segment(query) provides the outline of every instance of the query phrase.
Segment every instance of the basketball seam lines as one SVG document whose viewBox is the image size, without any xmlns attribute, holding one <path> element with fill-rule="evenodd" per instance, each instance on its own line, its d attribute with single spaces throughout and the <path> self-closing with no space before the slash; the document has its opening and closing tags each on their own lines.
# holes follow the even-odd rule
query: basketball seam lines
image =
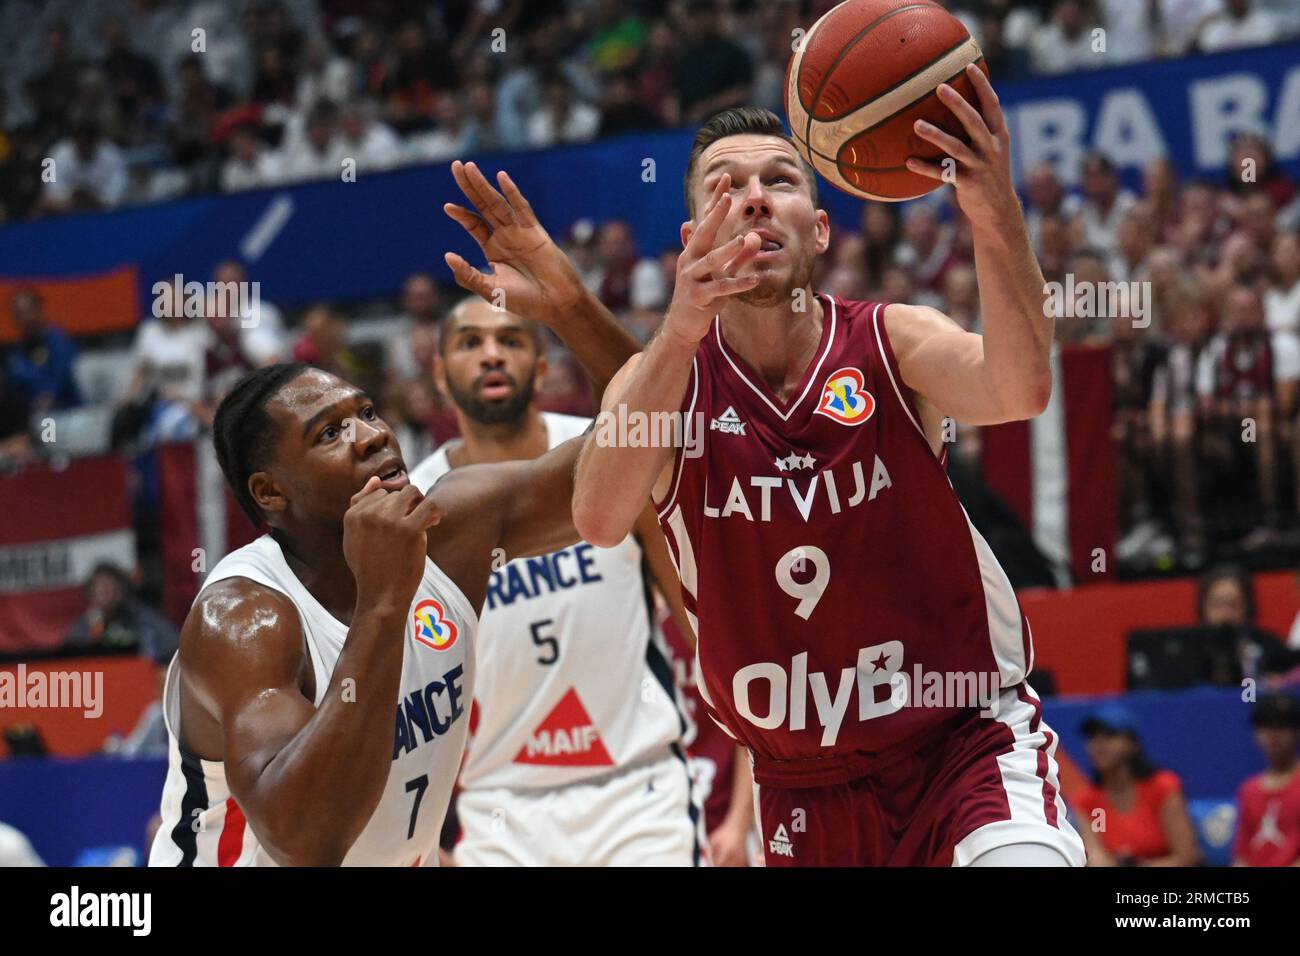
<svg viewBox="0 0 1300 956">
<path fill-rule="evenodd" d="M 835 59 L 827 69 L 812 98 L 812 102 L 815 106 L 826 87 L 833 72 L 860 40 L 881 23 L 895 15 L 911 10 L 938 5 L 932 2 L 925 2 L 902 7 L 884 14 L 864 27 L 853 39 L 844 45 Z M 811 138 L 811 127 L 813 119 L 811 110 L 807 110 L 808 116 L 804 138 L 810 142 Z M 802 70 L 802 60 L 807 49 L 806 41 L 800 53 L 799 69 Z M 798 95 L 798 73 L 795 77 L 795 90 Z"/>
<path fill-rule="evenodd" d="M 881 172 L 912 171 L 905 166 L 875 167 L 843 162 L 812 147 L 810 141 L 804 140 L 795 135 L 796 140 L 806 147 L 810 153 L 834 165 L 865 172 Z M 854 134 L 853 138 L 858 138 L 885 124 L 895 117 L 903 113 L 935 92 L 931 90 L 875 123 Z M 964 68 L 943 82 L 949 82 L 964 73 Z M 972 62 L 977 64 L 985 59 L 982 55 Z M 944 55 L 949 55 L 953 50 Z"/>
<path fill-rule="evenodd" d="M 928 62 L 910 74 L 901 78 L 894 84 L 880 91 L 871 98 L 872 101 L 881 99 L 927 71 L 937 63 L 956 52 L 971 42 L 972 38 L 968 33 L 966 37 L 949 49 L 944 50 Z M 832 122 L 849 116 L 865 104 L 858 104 L 847 111 L 836 115 L 818 118 L 818 122 Z"/>
</svg>

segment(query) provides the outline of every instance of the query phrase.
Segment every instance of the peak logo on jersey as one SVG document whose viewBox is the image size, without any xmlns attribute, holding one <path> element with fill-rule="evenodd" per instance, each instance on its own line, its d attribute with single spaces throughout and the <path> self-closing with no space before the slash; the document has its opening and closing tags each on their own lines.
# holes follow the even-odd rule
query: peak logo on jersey
<svg viewBox="0 0 1300 956">
<path fill-rule="evenodd" d="M 832 372 L 823 387 L 822 394 L 816 412 L 843 424 L 854 426 L 862 424 L 871 417 L 875 409 L 875 399 L 865 388 L 863 372 L 853 367 L 845 367 Z"/>
<path fill-rule="evenodd" d="M 577 694 L 575 688 L 571 688 L 538 727 L 525 745 L 514 758 L 516 763 L 539 765 L 572 767 L 595 766 L 612 766 L 613 762 L 601 739 L 598 731 Z"/>
<path fill-rule="evenodd" d="M 793 847 L 784 824 L 779 824 L 773 837 L 769 842 L 769 852 L 774 855 L 779 855 L 793 858 Z"/>
<path fill-rule="evenodd" d="M 720 431 L 724 434 L 735 434 L 745 436 L 746 423 L 739 418 L 733 406 L 728 406 L 721 415 L 711 420 L 710 429 Z"/>
<path fill-rule="evenodd" d="M 414 625 L 414 636 L 417 641 L 435 650 L 446 650 L 454 645 L 458 637 L 458 629 L 453 621 L 448 618 L 442 605 L 437 600 L 427 599 L 418 603 L 413 611 Z"/>
</svg>

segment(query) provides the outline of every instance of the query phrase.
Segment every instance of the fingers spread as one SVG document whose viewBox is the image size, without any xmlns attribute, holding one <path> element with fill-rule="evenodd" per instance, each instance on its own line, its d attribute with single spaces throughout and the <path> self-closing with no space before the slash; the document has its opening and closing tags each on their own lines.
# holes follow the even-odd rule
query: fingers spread
<svg viewBox="0 0 1300 956">
<path fill-rule="evenodd" d="M 989 79 L 977 64 L 969 64 L 967 68 L 967 73 L 970 77 L 979 99 L 984 120 L 991 133 L 996 136 L 1001 135 L 1005 128 L 1005 120 L 1000 105 L 1000 101 Z"/>
<path fill-rule="evenodd" d="M 943 83 L 938 86 L 937 93 L 941 100 L 960 121 L 972 143 L 984 143 L 990 135 L 988 128 L 979 113 L 970 102 L 950 85 Z"/>
<path fill-rule="evenodd" d="M 701 284 L 701 289 L 709 299 L 730 295 L 749 290 L 758 284 L 760 276 L 756 273 L 749 273 L 741 276 L 729 276 L 717 279 Z"/>
<path fill-rule="evenodd" d="M 937 127 L 923 120 L 917 120 L 914 125 L 917 135 L 939 147 L 949 156 L 967 165 L 973 165 L 977 162 L 977 158 L 968 145 Z"/>
<path fill-rule="evenodd" d="M 704 210 L 703 215 L 707 216 L 725 193 L 729 190 L 731 179 L 729 173 L 723 173 L 716 183 Z"/>
<path fill-rule="evenodd" d="M 938 180 L 943 180 L 943 173 L 939 165 L 914 157 L 909 157 L 905 164 L 910 171 Z"/>
<path fill-rule="evenodd" d="M 521 226 L 533 226 L 538 225 L 538 220 L 530 204 L 506 171 L 502 170 L 498 172 L 498 181 L 513 212 L 516 223 Z"/>
<path fill-rule="evenodd" d="M 736 237 L 714 250 L 697 263 L 696 269 L 700 278 L 707 276 L 714 277 L 733 276 L 756 256 L 763 242 L 756 232 L 747 232 Z"/>
<path fill-rule="evenodd" d="M 452 252 L 448 252 L 443 255 L 445 261 L 451 270 L 458 285 L 475 294 L 488 299 L 491 294 L 491 283 L 485 274 L 474 268 L 459 255 Z"/>
<path fill-rule="evenodd" d="M 710 252 L 697 262 L 693 270 L 700 275 L 711 274 L 719 271 L 726 263 L 742 252 L 743 247 L 752 233 L 745 233 L 734 238 Z M 760 240 L 758 245 L 762 245 Z"/>
<path fill-rule="evenodd" d="M 731 198 L 730 193 L 724 193 L 709 211 L 692 237 L 688 246 L 693 255 L 699 256 L 712 250 L 720 227 L 731 207 Z"/>
<path fill-rule="evenodd" d="M 512 221 L 509 205 L 505 200 L 489 183 L 475 163 L 462 164 L 457 161 L 452 168 L 453 175 L 462 190 L 478 211 L 493 227 L 504 226 Z"/>
<path fill-rule="evenodd" d="M 762 241 L 758 234 L 750 232 L 743 235 L 739 252 L 722 268 L 723 275 L 734 276 L 757 255 L 761 248 Z"/>
<path fill-rule="evenodd" d="M 491 234 L 490 229 L 481 217 L 472 211 L 456 204 L 446 203 L 443 207 L 445 213 L 467 231 L 481 247 L 487 242 Z"/>
</svg>

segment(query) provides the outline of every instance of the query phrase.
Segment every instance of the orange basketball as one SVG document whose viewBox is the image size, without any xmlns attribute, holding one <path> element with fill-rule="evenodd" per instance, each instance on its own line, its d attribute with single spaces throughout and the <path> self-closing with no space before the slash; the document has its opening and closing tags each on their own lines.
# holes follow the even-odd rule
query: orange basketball
<svg viewBox="0 0 1300 956">
<path fill-rule="evenodd" d="M 822 16 L 797 45 L 786 72 L 785 111 L 799 152 L 835 187 L 862 198 L 897 202 L 926 194 L 943 183 L 912 172 L 904 166 L 909 155 L 939 161 L 944 153 L 914 133 L 913 123 L 921 118 L 966 142 L 967 138 L 960 122 L 934 93 L 940 83 L 947 82 L 978 107 L 978 98 L 964 69 L 974 62 L 988 75 L 981 51 L 962 23 L 933 1 L 924 0 L 846 0 Z"/>
</svg>

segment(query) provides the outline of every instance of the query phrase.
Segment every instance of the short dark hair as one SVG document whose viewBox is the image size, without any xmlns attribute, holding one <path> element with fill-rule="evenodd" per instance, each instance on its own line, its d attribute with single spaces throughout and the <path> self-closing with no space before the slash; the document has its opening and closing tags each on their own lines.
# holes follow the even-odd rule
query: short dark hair
<svg viewBox="0 0 1300 956">
<path fill-rule="evenodd" d="M 286 383 L 313 367 L 305 363 L 293 362 L 275 364 L 254 370 L 239 380 L 221 401 L 214 416 L 213 440 L 219 464 L 239 505 L 255 526 L 262 524 L 261 514 L 248 489 L 248 479 L 255 472 L 264 469 L 269 461 L 277 437 L 275 428 L 265 409 L 266 405 Z"/>
<path fill-rule="evenodd" d="M 806 172 L 812 201 L 815 207 L 818 202 L 818 189 L 815 171 L 799 151 L 792 136 L 787 132 L 780 118 L 773 112 L 764 108 L 746 106 L 728 109 L 714 115 L 698 130 L 692 143 L 684 180 L 684 194 L 687 211 L 694 217 L 695 213 L 692 191 L 694 175 L 699 158 L 706 148 L 719 140 L 730 136 L 748 134 L 772 136 L 783 140 L 796 148 Z"/>
</svg>

